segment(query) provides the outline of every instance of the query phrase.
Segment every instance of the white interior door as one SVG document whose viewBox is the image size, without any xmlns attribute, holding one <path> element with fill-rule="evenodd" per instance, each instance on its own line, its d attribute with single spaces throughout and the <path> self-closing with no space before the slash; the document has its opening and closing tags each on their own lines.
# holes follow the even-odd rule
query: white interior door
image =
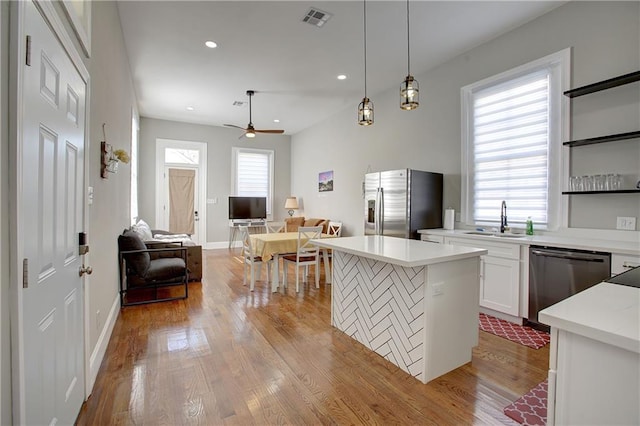
<svg viewBox="0 0 640 426">
<path fill-rule="evenodd" d="M 156 179 L 156 229 L 170 230 L 172 221 L 171 214 L 192 214 L 193 226 L 192 238 L 197 244 L 206 245 L 206 208 L 207 204 L 206 195 L 207 154 L 206 143 L 199 142 L 157 139 L 156 144 L 156 168 L 157 172 Z M 171 170 L 178 171 L 194 171 L 193 193 L 187 194 L 186 200 L 193 199 L 193 207 L 186 205 L 176 209 L 176 205 L 171 208 L 170 177 Z M 189 222 L 184 218 L 179 223 Z"/>
<path fill-rule="evenodd" d="M 14 371 L 14 380 L 24 382 L 20 385 L 24 416 L 19 422 L 26 424 L 73 424 L 84 399 L 84 320 L 82 279 L 78 273 L 82 263 L 78 250 L 78 233 L 83 230 L 83 192 L 85 139 L 85 108 L 86 84 L 62 45 L 32 2 L 25 2 L 24 34 L 29 36 L 31 41 L 30 65 L 22 64 L 23 71 L 22 171 L 22 196 L 19 208 L 22 221 L 24 266 L 27 270 L 21 293 L 19 344 L 21 348 L 20 372 Z"/>
</svg>

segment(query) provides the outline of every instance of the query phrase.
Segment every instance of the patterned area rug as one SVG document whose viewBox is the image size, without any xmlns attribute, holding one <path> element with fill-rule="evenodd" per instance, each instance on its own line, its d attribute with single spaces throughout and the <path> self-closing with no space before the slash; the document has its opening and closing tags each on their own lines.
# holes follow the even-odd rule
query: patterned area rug
<svg viewBox="0 0 640 426">
<path fill-rule="evenodd" d="M 547 379 L 532 389 L 513 403 L 503 409 L 505 415 L 526 426 L 545 425 L 547 416 Z"/>
<path fill-rule="evenodd" d="M 534 349 L 538 349 L 544 346 L 550 342 L 550 338 L 549 334 L 536 330 L 530 327 L 522 326 L 481 313 L 479 314 L 479 325 L 481 330 L 529 347 Z"/>
</svg>

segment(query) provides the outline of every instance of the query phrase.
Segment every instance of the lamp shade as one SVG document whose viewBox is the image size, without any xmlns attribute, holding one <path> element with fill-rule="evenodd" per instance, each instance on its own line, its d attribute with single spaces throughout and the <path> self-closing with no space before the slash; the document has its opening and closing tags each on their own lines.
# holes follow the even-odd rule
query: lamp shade
<svg viewBox="0 0 640 426">
<path fill-rule="evenodd" d="M 286 200 L 285 205 L 285 209 L 294 209 L 294 210 L 299 208 L 297 198 L 295 197 L 288 197 Z"/>
<path fill-rule="evenodd" d="M 299 208 L 297 198 L 295 197 L 288 197 L 286 200 L 285 205 L 285 209 L 288 209 L 288 213 L 290 217 L 292 217 L 295 210 Z"/>
</svg>

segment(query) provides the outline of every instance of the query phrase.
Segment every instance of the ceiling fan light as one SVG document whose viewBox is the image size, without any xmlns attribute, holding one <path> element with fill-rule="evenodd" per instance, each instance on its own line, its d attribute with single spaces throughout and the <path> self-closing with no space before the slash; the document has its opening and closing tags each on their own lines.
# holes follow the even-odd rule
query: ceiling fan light
<svg viewBox="0 0 640 426">
<path fill-rule="evenodd" d="M 245 134 L 246 137 L 249 138 L 254 138 L 256 135 L 254 131 L 250 130 L 248 130 Z"/>
<path fill-rule="evenodd" d="M 404 110 L 411 110 L 416 109 L 419 105 L 419 85 L 417 79 L 416 81 L 412 75 L 408 75 L 405 79 L 401 84 L 400 89 L 400 108 Z"/>
<path fill-rule="evenodd" d="M 358 124 L 366 126 L 373 124 L 374 120 L 374 108 L 373 103 L 368 97 L 364 97 L 362 101 L 358 107 Z"/>
</svg>

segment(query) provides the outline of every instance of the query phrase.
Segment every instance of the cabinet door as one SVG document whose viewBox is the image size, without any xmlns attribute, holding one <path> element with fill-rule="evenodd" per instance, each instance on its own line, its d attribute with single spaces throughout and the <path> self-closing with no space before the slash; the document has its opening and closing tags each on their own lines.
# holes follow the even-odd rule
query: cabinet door
<svg viewBox="0 0 640 426">
<path fill-rule="evenodd" d="M 519 316 L 519 261 L 488 256 L 482 256 L 481 271 L 480 306 L 515 316 Z"/>
</svg>

